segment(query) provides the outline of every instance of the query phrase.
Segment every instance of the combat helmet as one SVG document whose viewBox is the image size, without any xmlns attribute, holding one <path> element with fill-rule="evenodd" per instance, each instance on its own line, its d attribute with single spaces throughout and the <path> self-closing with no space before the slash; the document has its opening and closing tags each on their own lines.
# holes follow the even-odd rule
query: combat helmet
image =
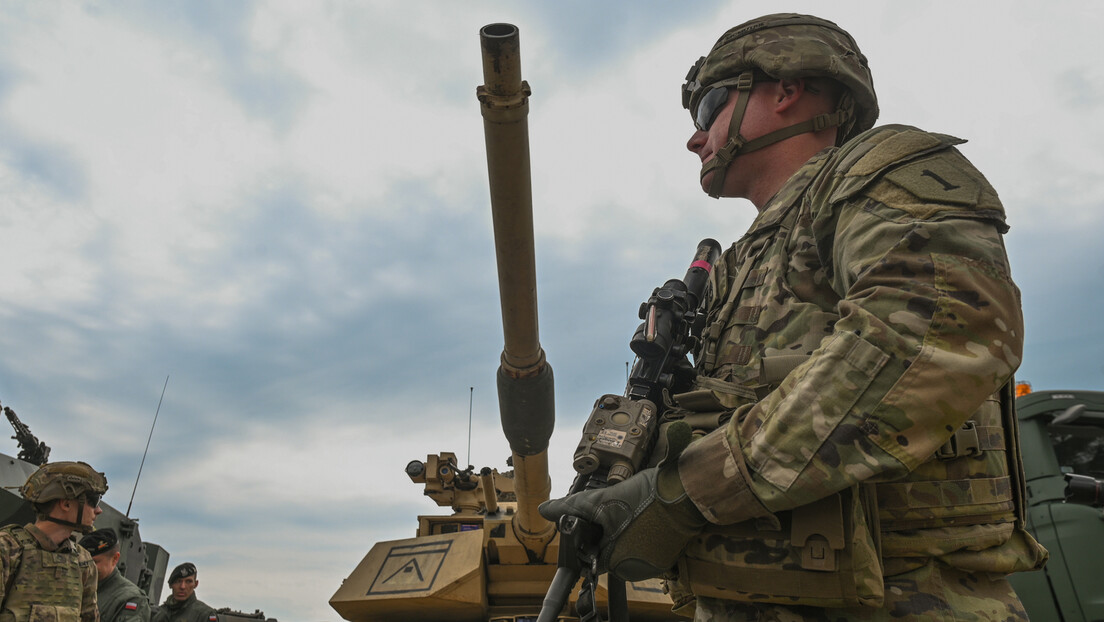
<svg viewBox="0 0 1104 622">
<path fill-rule="evenodd" d="M 20 489 L 23 498 L 35 505 L 36 509 L 51 501 L 66 499 L 78 500 L 80 509 L 77 522 L 73 523 L 52 517 L 44 517 L 45 520 L 65 525 L 86 533 L 91 531 L 90 527 L 83 525 L 83 515 L 86 505 L 91 505 L 93 509 L 98 505 L 100 497 L 107 491 L 108 487 L 105 475 L 94 470 L 89 464 L 82 462 L 54 462 L 43 465 L 30 476 Z"/>
<path fill-rule="evenodd" d="M 728 88 L 736 88 L 738 98 L 730 125 L 728 142 L 702 169 L 701 177 L 715 169 L 720 169 L 714 176 L 709 192 L 710 196 L 719 197 L 727 167 L 738 154 L 747 153 L 796 135 L 839 126 L 837 145 L 873 126 L 880 112 L 867 60 L 850 34 L 831 21 L 812 16 L 783 13 L 769 15 L 747 22 L 729 30 L 719 39 L 708 54 L 697 61 L 687 75 L 682 94 L 683 106 L 689 110 L 697 128 L 705 131 L 728 98 Z M 749 141 L 738 134 L 753 84 L 759 81 L 789 79 L 793 78 L 825 78 L 834 80 L 845 88 L 835 111 Z"/>
</svg>

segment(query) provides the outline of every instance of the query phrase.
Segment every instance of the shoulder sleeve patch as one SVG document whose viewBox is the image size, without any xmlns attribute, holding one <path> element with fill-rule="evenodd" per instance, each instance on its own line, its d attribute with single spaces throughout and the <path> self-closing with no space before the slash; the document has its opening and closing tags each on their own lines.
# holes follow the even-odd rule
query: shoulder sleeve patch
<svg viewBox="0 0 1104 622">
<path fill-rule="evenodd" d="M 943 158 L 930 158 L 911 163 L 893 170 L 885 175 L 885 179 L 905 190 L 921 200 L 953 205 L 972 206 L 977 205 L 981 189 L 980 184 L 966 171 Z"/>
<path fill-rule="evenodd" d="M 915 154 L 935 149 L 941 146 L 958 144 L 964 141 L 952 137 L 929 133 L 914 129 L 910 129 L 895 134 L 880 142 L 853 165 L 847 173 L 848 176 L 863 176 L 877 172 L 889 165 L 903 160 Z"/>
<path fill-rule="evenodd" d="M 852 167 L 848 175 L 858 176 L 867 175 L 878 171 L 890 164 L 901 160 L 915 153 L 938 147 L 940 143 L 936 137 L 924 132 L 911 130 L 894 135 L 878 144 Z"/>
</svg>

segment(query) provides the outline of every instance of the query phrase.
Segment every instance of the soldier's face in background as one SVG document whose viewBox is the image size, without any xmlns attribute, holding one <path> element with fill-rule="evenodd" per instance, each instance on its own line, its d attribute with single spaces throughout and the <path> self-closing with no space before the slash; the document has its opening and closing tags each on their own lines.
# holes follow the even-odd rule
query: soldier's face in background
<svg viewBox="0 0 1104 622">
<path fill-rule="evenodd" d="M 195 575 L 179 579 L 171 585 L 174 599 L 180 601 L 184 601 L 191 597 L 198 585 L 198 580 Z"/>
<path fill-rule="evenodd" d="M 85 500 L 85 504 L 81 518 L 81 523 L 88 527 L 92 527 L 94 521 L 103 511 L 99 505 L 99 495 L 89 495 Z"/>
<path fill-rule="evenodd" d="M 59 518 L 61 518 L 70 522 L 78 523 L 91 528 L 96 517 L 100 515 L 102 511 L 98 504 L 94 506 L 90 505 L 86 499 L 83 505 L 74 499 L 63 499 L 58 502 L 57 510 L 60 514 Z"/>
<path fill-rule="evenodd" d="M 96 566 L 98 575 L 98 580 L 102 582 L 113 572 L 120 558 L 121 554 L 118 550 L 111 553 L 106 553 L 94 556 L 92 558 Z"/>
</svg>

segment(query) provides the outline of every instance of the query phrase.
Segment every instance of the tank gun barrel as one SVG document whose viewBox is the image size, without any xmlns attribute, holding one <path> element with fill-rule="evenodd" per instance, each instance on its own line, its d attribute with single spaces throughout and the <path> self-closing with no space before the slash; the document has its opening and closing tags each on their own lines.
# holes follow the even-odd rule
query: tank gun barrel
<svg viewBox="0 0 1104 622">
<path fill-rule="evenodd" d="M 521 78 L 518 30 L 510 24 L 491 24 L 480 30 L 485 85 L 477 89 L 484 120 L 490 190 L 505 344 L 502 361 L 512 375 L 530 375 L 545 363 L 538 337 L 530 162 L 527 126 L 529 87 Z"/>
<path fill-rule="evenodd" d="M 451 516 L 418 516 L 418 530 L 413 538 L 376 543 L 329 601 L 343 618 L 352 622 L 405 622 L 409 620 L 448 620 L 459 622 L 535 619 L 554 575 L 561 541 L 554 524 L 539 515 L 538 506 L 551 496 L 548 447 L 554 425 L 553 377 L 538 335 L 532 192 L 527 124 L 530 88 L 521 78 L 518 28 L 509 24 L 491 24 L 479 29 L 484 83 L 476 89 L 484 124 L 492 218 L 497 259 L 504 341 L 497 378 L 502 429 L 511 449 L 512 475 L 488 468 L 461 467 L 454 453 L 444 452 L 408 463 L 406 473 L 413 482 L 424 484 L 424 494 L 442 507 L 452 507 Z M 631 589 L 627 599 L 643 613 L 639 620 L 668 620 L 671 603 L 656 580 L 649 586 Z M 594 600 L 606 599 L 604 593 L 596 592 Z"/>
<path fill-rule="evenodd" d="M 518 511 L 514 526 L 518 537 L 532 557 L 543 558 L 545 548 L 555 534 L 554 526 L 538 514 L 536 507 L 550 496 L 547 449 L 554 424 L 553 376 L 539 342 L 530 165 L 527 118 L 531 89 L 521 78 L 519 30 L 511 24 L 490 24 L 480 30 L 484 84 L 477 89 L 484 125 L 504 336 L 505 340 L 497 381 L 502 425 L 513 454 Z"/>
</svg>

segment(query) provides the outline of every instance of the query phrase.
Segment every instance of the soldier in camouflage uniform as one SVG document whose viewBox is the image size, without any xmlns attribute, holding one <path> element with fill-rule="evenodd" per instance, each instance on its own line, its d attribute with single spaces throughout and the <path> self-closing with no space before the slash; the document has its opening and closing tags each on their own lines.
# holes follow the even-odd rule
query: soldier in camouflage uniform
<svg viewBox="0 0 1104 622">
<path fill-rule="evenodd" d="M 140 588 L 120 573 L 117 566 L 121 556 L 118 545 L 118 539 L 113 529 L 100 529 L 82 538 L 79 544 L 90 553 L 96 566 L 98 576 L 97 599 L 101 622 L 150 622 L 150 605 L 147 597 Z"/>
<path fill-rule="evenodd" d="M 107 490 L 106 477 L 84 462 L 56 462 L 43 465 L 31 475 L 19 492 L 36 510 L 36 522 L 21 526 L 9 525 L 0 529 L 0 622 L 38 622 L 67 621 L 95 622 L 99 619 L 96 597 L 96 570 L 90 555 L 71 538 L 74 531 L 91 533 L 93 521 L 102 511 L 99 507 L 100 498 Z"/>
<path fill-rule="evenodd" d="M 218 618 L 215 610 L 195 597 L 195 590 L 198 585 L 198 579 L 196 566 L 188 561 L 177 566 L 170 574 L 168 581 L 171 591 L 169 596 L 153 615 L 153 622 L 217 622 Z"/>
<path fill-rule="evenodd" d="M 1010 385 L 1022 353 L 1023 327 L 1018 290 L 1011 280 L 1002 235 L 1007 229 L 1004 210 L 992 186 L 954 146 L 965 141 L 901 125 L 873 128 L 879 110 L 867 61 L 850 35 L 831 22 L 808 16 L 778 13 L 733 28 L 690 70 L 683 96 L 697 129 L 687 147 L 702 159 L 701 186 L 710 195 L 748 198 L 759 212 L 748 233 L 723 254 L 713 270 L 706 302 L 707 320 L 694 361 L 698 376 L 691 391 L 673 397 L 673 417 L 711 413 L 720 427 L 697 429 L 697 439 L 656 466 L 610 488 L 582 493 L 541 506 L 549 520 L 568 513 L 590 519 L 603 527 L 599 567 L 625 579 L 666 576 L 677 611 L 704 621 L 765 620 L 1002 620 L 1027 618 L 1005 575 L 1041 567 L 1048 554 L 1024 529 L 1023 478 Z"/>
</svg>

